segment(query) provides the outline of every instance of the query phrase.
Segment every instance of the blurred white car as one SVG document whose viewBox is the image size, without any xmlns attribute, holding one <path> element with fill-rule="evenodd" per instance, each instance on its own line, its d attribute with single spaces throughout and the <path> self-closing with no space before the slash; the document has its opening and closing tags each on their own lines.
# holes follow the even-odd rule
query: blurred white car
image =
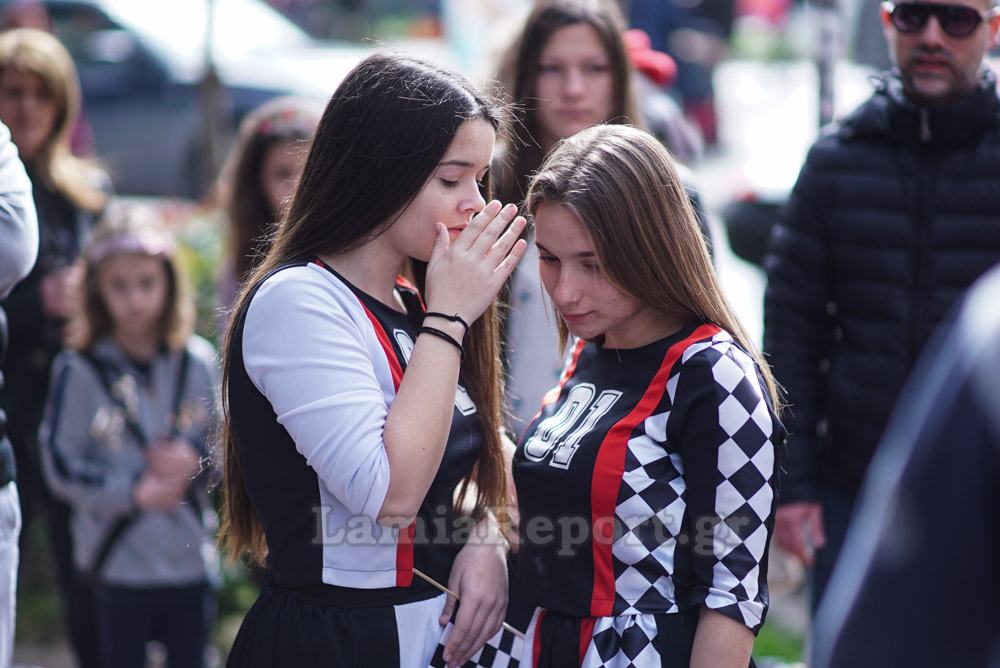
<svg viewBox="0 0 1000 668">
<path fill-rule="evenodd" d="M 133 195 L 199 196 L 214 174 L 206 173 L 207 107 L 200 94 L 208 69 L 206 38 L 211 25 L 211 55 L 220 87 L 216 114 L 224 137 L 229 136 L 243 115 L 266 100 L 281 94 L 295 94 L 326 100 L 347 73 L 368 51 L 360 46 L 317 41 L 259 0 L 45 0 L 58 34 L 76 61 L 80 76 L 86 115 L 93 129 L 99 159 L 109 169 L 117 192 Z"/>
</svg>

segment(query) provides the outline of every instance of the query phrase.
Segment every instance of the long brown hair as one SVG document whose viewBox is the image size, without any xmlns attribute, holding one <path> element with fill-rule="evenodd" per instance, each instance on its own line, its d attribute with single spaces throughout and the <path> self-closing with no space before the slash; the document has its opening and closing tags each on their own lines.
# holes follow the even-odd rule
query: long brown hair
<svg viewBox="0 0 1000 668">
<path fill-rule="evenodd" d="M 632 84 L 632 67 L 623 38 L 625 22 L 617 5 L 613 0 L 541 0 L 529 16 L 519 37 L 506 53 L 501 70 L 504 87 L 514 103 L 517 116 L 510 139 L 504 146 L 503 178 L 499 188 L 502 201 L 520 203 L 525 198 L 529 177 L 538 169 L 549 147 L 539 145 L 540 135 L 537 114 L 536 84 L 541 53 L 554 32 L 565 27 L 581 24 L 591 25 L 598 34 L 608 55 L 613 84 L 612 115 L 604 122 L 638 124 L 642 122 Z"/>
<path fill-rule="evenodd" d="M 525 207 L 534 215 L 541 203 L 566 207 L 578 218 L 589 235 L 604 275 L 617 289 L 666 318 L 707 322 L 726 330 L 753 358 L 760 369 L 777 414 L 781 403 L 777 385 L 763 357 L 729 305 L 718 282 L 704 238 L 670 154 L 652 134 L 638 127 L 598 124 L 558 143 L 531 183 Z M 563 320 L 558 318 L 561 342 L 565 344 L 569 333 Z"/>
<path fill-rule="evenodd" d="M 250 276 L 237 299 L 233 312 L 238 318 L 257 286 L 277 268 L 325 255 L 337 255 L 362 246 L 389 227 L 423 187 L 446 152 L 459 128 L 468 120 L 485 119 L 499 132 L 505 127 L 503 105 L 479 91 L 460 76 L 418 59 L 393 53 L 376 53 L 364 59 L 345 79 L 329 101 L 318 126 L 299 181 L 268 254 Z M 480 458 L 460 491 L 460 498 L 473 482 L 476 496 L 475 513 L 503 505 L 506 500 L 504 460 L 500 435 L 502 380 L 499 352 L 497 309 L 495 304 L 472 324 L 460 379 L 476 405 L 484 433 Z M 243 483 L 240 445 L 235 434 L 228 405 L 224 403 L 224 466 L 225 502 L 220 541 L 234 559 L 248 552 L 251 559 L 261 560 L 267 551 L 261 525 Z M 227 397 L 237 327 L 229 327 L 223 350 L 223 398 Z M 423 291 L 426 264 L 412 261 L 412 274 L 419 290 Z M 484 189 L 490 198 L 489 176 Z"/>
<path fill-rule="evenodd" d="M 29 164 L 46 184 L 67 198 L 76 207 L 94 212 L 100 211 L 106 203 L 107 195 L 101 188 L 107 178 L 93 162 L 73 155 L 71 149 L 71 133 L 80 113 L 81 95 L 76 69 L 69 54 L 57 38 L 43 31 L 30 28 L 22 28 L 0 33 L 0 77 L 9 69 L 39 77 L 52 96 L 58 109 L 53 130 Z"/>
</svg>

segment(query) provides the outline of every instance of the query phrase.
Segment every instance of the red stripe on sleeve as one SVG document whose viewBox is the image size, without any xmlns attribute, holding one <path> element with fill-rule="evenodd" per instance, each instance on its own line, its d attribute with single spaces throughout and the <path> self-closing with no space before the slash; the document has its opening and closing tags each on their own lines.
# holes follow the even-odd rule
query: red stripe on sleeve
<svg viewBox="0 0 1000 668">
<path fill-rule="evenodd" d="M 395 390 L 398 391 L 403 375 L 403 371 L 397 357 L 391 342 L 383 326 L 367 307 L 359 300 L 360 303 L 371 323 L 384 352 L 390 368 Z"/>
<path fill-rule="evenodd" d="M 415 520 L 407 527 L 399 531 L 397 542 L 396 567 L 396 586 L 402 587 L 406 587 L 410 586 L 413 580 L 413 541 L 415 534 Z"/>
<path fill-rule="evenodd" d="M 396 568 L 396 586 L 410 586 L 413 579 L 413 567 L 414 553 L 413 538 L 415 534 L 415 521 L 406 528 L 399 531 L 397 539 Z M 367 307 L 359 300 L 372 325 L 385 354 L 391 373 L 395 390 L 398 391 L 403 375 L 403 371 L 391 342 L 383 326 Z"/>
<path fill-rule="evenodd" d="M 612 551 L 615 511 L 624 468 L 625 455 L 629 438 L 637 425 L 652 413 L 661 400 L 672 369 L 688 346 L 697 341 L 712 337 L 721 330 L 713 325 L 701 325 L 686 338 L 676 343 L 668 349 L 658 370 L 642 398 L 627 416 L 611 427 L 601 445 L 595 464 L 591 486 L 592 494 L 592 515 L 594 579 L 591 607 L 591 615 L 596 617 L 612 615 L 615 596 L 615 580 L 612 557 Z"/>
</svg>

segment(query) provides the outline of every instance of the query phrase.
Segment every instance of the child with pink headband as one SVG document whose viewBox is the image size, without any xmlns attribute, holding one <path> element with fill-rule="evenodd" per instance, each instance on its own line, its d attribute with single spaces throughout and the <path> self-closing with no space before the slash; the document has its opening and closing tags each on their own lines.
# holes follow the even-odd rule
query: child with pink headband
<svg viewBox="0 0 1000 668">
<path fill-rule="evenodd" d="M 144 667 L 146 642 L 157 639 L 166 646 L 170 666 L 201 666 L 212 619 L 213 581 L 217 566 L 211 542 L 216 519 L 205 494 L 211 474 L 209 443 L 218 415 L 216 355 L 210 343 L 192 333 L 193 306 L 176 261 L 176 244 L 154 212 L 136 205 L 118 205 L 107 213 L 84 252 L 82 327 L 75 333 L 74 349 L 61 353 L 53 363 L 50 390 L 40 434 L 44 472 L 54 494 L 71 504 L 76 567 L 94 583 L 102 665 Z"/>
</svg>

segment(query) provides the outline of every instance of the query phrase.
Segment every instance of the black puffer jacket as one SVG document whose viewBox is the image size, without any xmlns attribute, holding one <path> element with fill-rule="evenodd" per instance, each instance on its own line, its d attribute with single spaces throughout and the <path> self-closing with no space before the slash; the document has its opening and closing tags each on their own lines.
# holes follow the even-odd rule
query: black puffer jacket
<svg viewBox="0 0 1000 668">
<path fill-rule="evenodd" d="M 783 460 L 782 503 L 816 499 L 822 480 L 852 494 L 856 493 L 899 392 L 921 349 L 958 295 L 1000 259 L 1000 111 L 994 74 L 986 71 L 975 94 L 945 109 L 918 109 L 903 96 L 900 79 L 885 74 L 872 97 L 844 121 L 829 128 L 811 149 L 782 217 L 773 231 L 765 264 L 769 279 L 765 300 L 765 346 L 778 381 L 785 386 L 791 409 L 786 421 L 791 436 Z"/>
</svg>

